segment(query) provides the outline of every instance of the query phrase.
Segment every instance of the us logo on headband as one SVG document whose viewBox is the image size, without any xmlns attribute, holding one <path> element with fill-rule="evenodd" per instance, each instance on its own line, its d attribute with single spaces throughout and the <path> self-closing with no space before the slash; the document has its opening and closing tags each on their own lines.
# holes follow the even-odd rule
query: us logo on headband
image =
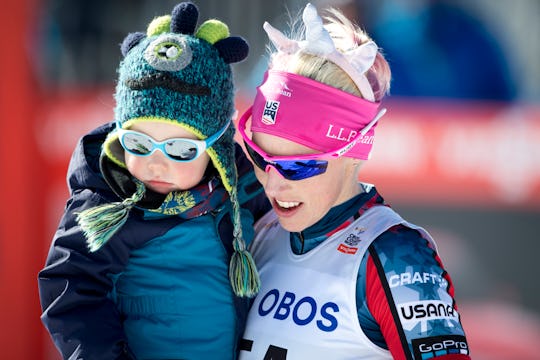
<svg viewBox="0 0 540 360">
<path fill-rule="evenodd" d="M 280 103 L 279 101 L 269 100 L 267 100 L 264 109 L 261 121 L 265 124 L 268 125 L 274 125 L 276 121 L 276 117 L 277 113 Z"/>
</svg>

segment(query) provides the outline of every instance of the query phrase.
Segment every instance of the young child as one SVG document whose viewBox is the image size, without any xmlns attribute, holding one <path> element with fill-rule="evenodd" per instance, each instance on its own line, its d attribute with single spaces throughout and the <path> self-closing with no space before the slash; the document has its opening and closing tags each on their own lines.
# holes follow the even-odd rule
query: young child
<svg viewBox="0 0 540 360">
<path fill-rule="evenodd" d="M 197 28 L 198 8 L 187 1 L 176 6 L 171 14 L 154 19 L 149 25 L 146 33 L 132 33 L 125 38 L 121 47 L 124 58 L 120 65 L 115 97 L 115 122 L 102 126 L 83 137 L 73 155 L 68 172 L 71 195 L 53 241 L 45 267 L 39 274 L 40 297 L 43 311 L 42 320 L 65 359 L 236 359 L 237 341 L 243 331 L 248 301 L 259 289 L 258 275 L 243 241 L 253 238 L 253 220 L 269 209 L 266 199 L 241 148 L 235 149 L 233 124 L 234 108 L 232 73 L 229 64 L 243 60 L 248 55 L 248 45 L 242 38 L 229 36 L 228 26 L 217 20 L 208 20 Z"/>
<path fill-rule="evenodd" d="M 314 6 L 308 4 L 304 10 L 305 38 L 291 39 L 266 23 L 264 27 L 277 50 L 272 57 L 270 67 L 257 91 L 253 107 L 242 116 L 238 127 L 249 155 L 256 166 L 255 171 L 274 209 L 255 224 L 256 236 L 250 248 L 261 275 L 261 289 L 250 310 L 239 359 L 427 359 L 464 360 L 471 358 L 455 301 L 453 284 L 439 257 L 434 241 L 425 230 L 405 220 L 390 208 L 374 186 L 358 182 L 361 166 L 369 157 L 373 143 L 376 123 L 385 112 L 379 105 L 389 87 L 391 70 L 374 42 L 336 10 L 324 26 Z"/>
</svg>

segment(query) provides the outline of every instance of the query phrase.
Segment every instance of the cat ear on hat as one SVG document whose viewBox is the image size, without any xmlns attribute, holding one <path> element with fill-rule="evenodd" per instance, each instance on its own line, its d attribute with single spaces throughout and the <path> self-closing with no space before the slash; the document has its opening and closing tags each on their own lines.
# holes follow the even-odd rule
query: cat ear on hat
<svg viewBox="0 0 540 360">
<path fill-rule="evenodd" d="M 142 39 L 146 37 L 146 34 L 141 32 L 136 32 L 134 33 L 129 33 L 124 39 L 121 45 L 121 52 L 124 57 L 125 57 L 130 50 L 139 43 Z"/>
<path fill-rule="evenodd" d="M 224 60 L 227 64 L 239 62 L 243 60 L 248 56 L 249 50 L 249 46 L 243 38 L 239 37 L 229 37 L 216 42 L 214 45 L 217 49 L 220 55 Z"/>
</svg>

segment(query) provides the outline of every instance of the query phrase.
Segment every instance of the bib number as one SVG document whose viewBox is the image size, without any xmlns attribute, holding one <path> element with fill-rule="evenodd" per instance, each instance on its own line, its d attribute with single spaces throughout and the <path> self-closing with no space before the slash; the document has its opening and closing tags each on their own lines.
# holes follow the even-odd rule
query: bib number
<svg viewBox="0 0 540 360">
<path fill-rule="evenodd" d="M 283 348 L 273 345 L 269 345 L 269 346 L 264 356 L 263 360 L 287 360 L 287 349 Z M 242 339 L 239 347 L 241 351 L 251 352 L 253 344 L 253 340 Z"/>
</svg>

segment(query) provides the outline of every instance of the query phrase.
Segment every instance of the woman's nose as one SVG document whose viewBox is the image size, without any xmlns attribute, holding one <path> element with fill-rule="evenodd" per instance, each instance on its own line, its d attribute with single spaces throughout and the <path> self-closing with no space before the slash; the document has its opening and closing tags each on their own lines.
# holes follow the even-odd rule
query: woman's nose
<svg viewBox="0 0 540 360">
<path fill-rule="evenodd" d="M 274 166 L 268 165 L 265 170 L 266 182 L 265 180 L 264 186 L 266 193 L 271 196 L 275 195 L 280 192 L 283 188 L 285 184 L 284 178 L 277 170 Z"/>
</svg>

